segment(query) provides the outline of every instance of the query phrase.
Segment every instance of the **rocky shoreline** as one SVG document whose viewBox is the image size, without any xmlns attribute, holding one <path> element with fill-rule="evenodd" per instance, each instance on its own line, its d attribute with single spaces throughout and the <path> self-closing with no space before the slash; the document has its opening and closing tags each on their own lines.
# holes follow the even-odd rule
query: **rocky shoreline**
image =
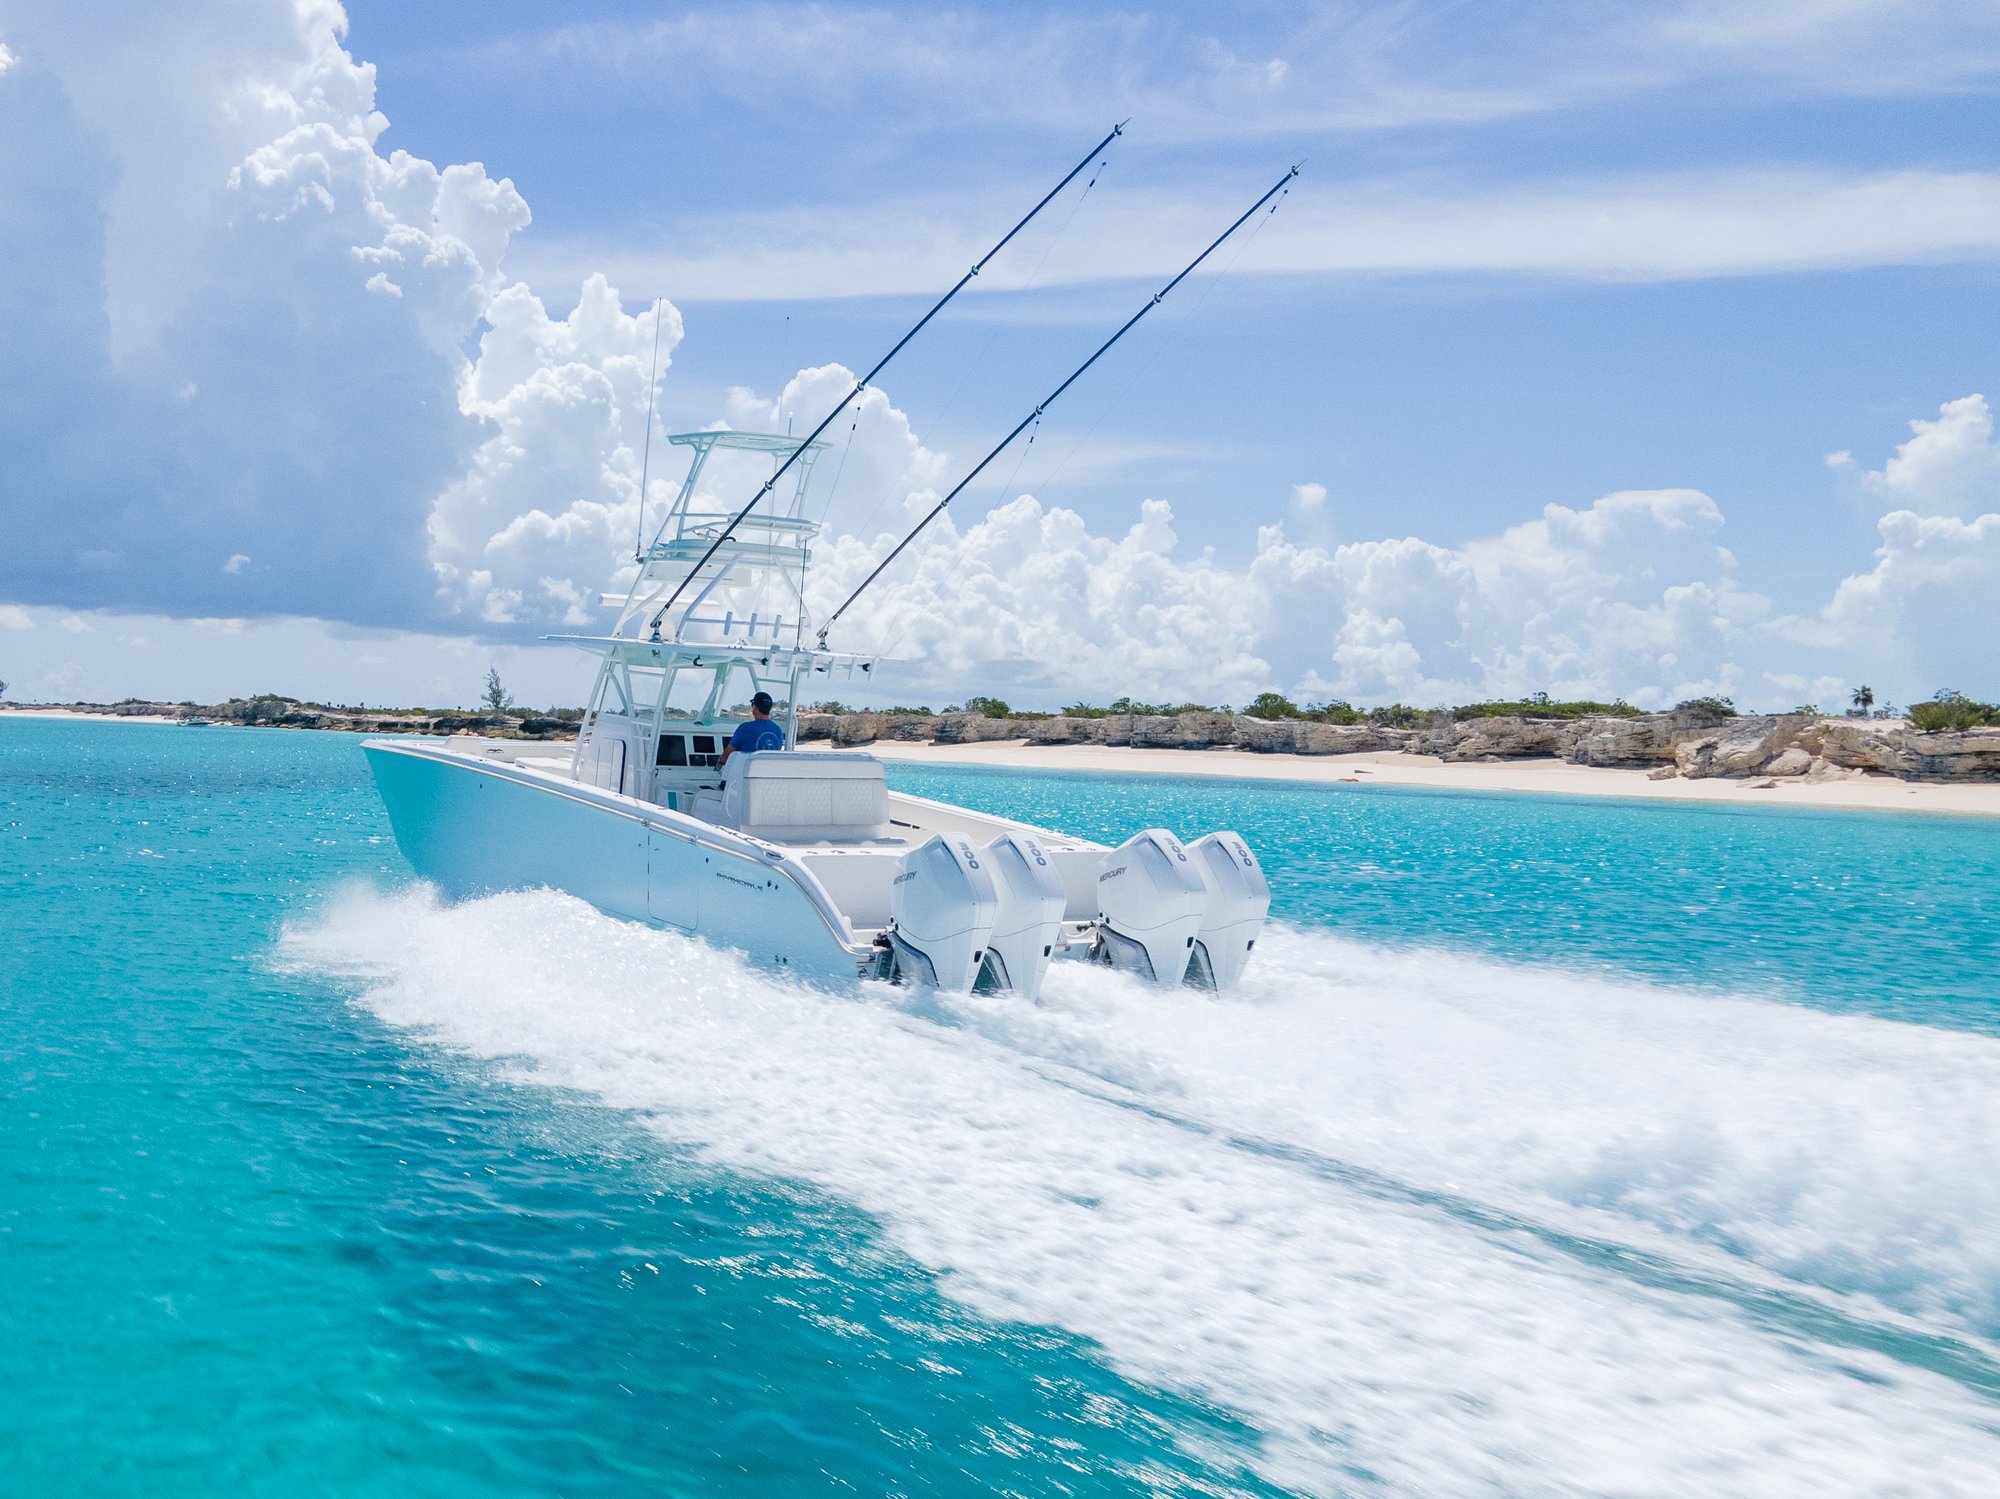
<svg viewBox="0 0 2000 1499">
<path fill-rule="evenodd" d="M 1448 763 L 1552 759 L 1579 766 L 1647 770 L 1652 778 L 1827 781 L 1878 775 L 1916 782 L 2000 784 L 2000 727 L 1922 732 L 1903 720 L 1824 717 L 1804 714 L 1730 716 L 1696 708 L 1665 713 L 1561 719 L 1523 716 L 1455 718 L 1441 711 L 1414 728 L 1253 717 L 1223 712 L 1000 718 L 973 713 L 801 713 L 799 741 L 854 748 L 881 741 L 951 745 L 1015 740 L 1033 746 L 1086 745 L 1313 756 L 1397 752 L 1436 757 Z M 504 713 L 422 713 L 334 709 L 279 699 L 254 699 L 208 706 L 149 702 L 45 705 L 43 710 L 125 717 L 206 718 L 218 723 L 375 734 L 465 735 L 546 740 L 574 738 L 574 718 Z"/>
<path fill-rule="evenodd" d="M 1302 719 L 1263 719 L 1219 712 L 1014 719 L 965 714 L 801 714 L 800 742 L 825 739 L 840 747 L 895 740 L 956 744 L 1009 740 L 1035 745 L 1085 744 L 1315 756 L 1391 752 L 1434 756 L 1448 763 L 1546 758 L 1583 766 L 1648 770 L 1653 778 L 1846 779 L 1872 773 L 1916 782 L 2000 782 L 2000 727 L 1923 733 L 1902 720 L 1849 719 L 1800 715 L 1723 715 L 1699 710 L 1651 714 L 1554 719 L 1517 716 L 1455 719 L 1441 712 L 1419 728 L 1332 724 Z"/>
</svg>

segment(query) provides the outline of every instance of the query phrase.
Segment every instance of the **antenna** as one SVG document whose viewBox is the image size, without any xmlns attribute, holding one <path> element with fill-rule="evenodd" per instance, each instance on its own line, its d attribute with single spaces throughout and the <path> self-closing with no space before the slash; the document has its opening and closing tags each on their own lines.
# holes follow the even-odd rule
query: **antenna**
<svg viewBox="0 0 2000 1499">
<path fill-rule="evenodd" d="M 1299 174 L 1302 163 L 1292 168 L 1120 327 L 995 446 L 930 512 L 917 524 L 828 618 L 817 632 L 819 645 L 823 650 L 828 632 L 838 619 L 936 517 L 1027 428 L 1113 346 L 1260 209 L 1287 188 L 1291 180 Z"/>
<path fill-rule="evenodd" d="M 949 290 L 857 383 L 780 465 L 765 483 L 719 533 L 692 569 L 682 578 L 664 604 L 651 616 L 650 627 L 656 630 L 691 581 L 696 578 L 728 538 L 799 457 L 922 329 L 1032 220 L 1114 140 L 1120 136 L 1129 120 L 1120 122 L 1098 143 Z"/>
<path fill-rule="evenodd" d="M 643 447 L 638 523 L 635 538 L 634 562 L 640 561 L 643 551 L 643 538 L 650 456 L 650 442 L 653 430 L 662 308 L 662 299 L 655 298 L 655 322 L 651 372 L 649 376 L 646 429 Z"/>
</svg>

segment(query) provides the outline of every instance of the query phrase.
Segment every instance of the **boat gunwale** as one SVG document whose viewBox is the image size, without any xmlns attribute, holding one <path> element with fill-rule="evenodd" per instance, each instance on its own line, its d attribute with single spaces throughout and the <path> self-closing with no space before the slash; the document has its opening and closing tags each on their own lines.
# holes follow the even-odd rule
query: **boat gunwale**
<svg viewBox="0 0 2000 1499">
<path fill-rule="evenodd" d="M 372 738 L 362 741 L 362 751 L 390 753 L 487 773 L 631 820 L 690 843 L 783 872 L 814 909 L 838 945 L 857 961 L 873 953 L 873 943 L 857 941 L 851 934 L 855 931 L 816 876 L 782 847 L 733 830 L 721 829 L 669 808 L 504 760 L 483 760 L 447 746 L 400 738 Z M 509 742 L 471 738 L 477 744 Z"/>
</svg>

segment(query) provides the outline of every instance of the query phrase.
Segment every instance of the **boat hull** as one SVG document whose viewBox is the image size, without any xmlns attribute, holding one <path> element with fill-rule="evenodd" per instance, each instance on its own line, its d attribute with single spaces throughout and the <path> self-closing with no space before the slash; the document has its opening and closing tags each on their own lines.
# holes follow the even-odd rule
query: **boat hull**
<svg viewBox="0 0 2000 1499">
<path fill-rule="evenodd" d="M 850 935 L 837 930 L 809 874 L 775 850 L 709 837 L 689 818 L 613 793 L 568 784 L 513 765 L 480 763 L 462 753 L 398 741 L 370 741 L 364 748 L 401 850 L 418 874 L 454 900 L 512 890 L 551 888 L 576 896 L 612 916 L 694 934 L 715 945 L 741 950 L 754 961 L 826 982 L 853 981 L 866 951 L 857 953 Z"/>
</svg>

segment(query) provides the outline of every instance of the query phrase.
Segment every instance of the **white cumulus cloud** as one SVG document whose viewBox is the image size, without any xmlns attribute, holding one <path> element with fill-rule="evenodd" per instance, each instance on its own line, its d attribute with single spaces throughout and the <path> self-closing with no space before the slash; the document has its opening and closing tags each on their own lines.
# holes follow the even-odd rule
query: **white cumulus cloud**
<svg viewBox="0 0 2000 1499">
<path fill-rule="evenodd" d="M 1860 484 L 1867 494 L 1919 514 L 1965 517 L 2000 509 L 2000 445 L 1995 445 L 1993 415 L 1983 394 L 1974 394 L 1944 403 L 1936 420 L 1916 419 L 1909 423 L 1913 434 L 1879 470 L 1860 473 Z M 1830 468 L 1853 469 L 1855 460 L 1845 451 L 1827 457 Z"/>
<path fill-rule="evenodd" d="M 679 314 L 666 302 L 629 316 L 603 277 L 591 277 L 569 315 L 553 319 L 540 300 L 516 283 L 488 301 L 478 355 L 461 381 L 459 407 L 488 433 L 464 473 L 441 492 L 428 518 L 428 553 L 444 610 L 492 624 L 576 628 L 596 622 L 595 597 L 629 558 L 636 541 L 649 383 L 656 329 L 662 371 L 683 334 Z M 671 490 L 672 456 L 655 436 L 647 488 L 655 516 Z"/>
<path fill-rule="evenodd" d="M 1988 402 L 1975 394 L 1944 403 L 1936 420 L 1912 420 L 1912 435 L 1879 470 L 1857 471 L 1862 492 L 1898 505 L 1877 522 L 1881 540 L 1872 568 L 1843 578 L 1819 614 L 1779 621 L 1781 637 L 1846 658 L 1858 672 L 1902 684 L 1905 695 L 1923 695 L 1942 687 L 1991 692 L 1996 684 L 1995 599 L 2000 597 L 2000 451 Z M 1856 468 L 1850 455 L 1839 454 L 1839 467 Z"/>
<path fill-rule="evenodd" d="M 945 693 L 965 684 L 995 689 L 1241 702 L 1271 684 L 1305 695 L 1428 702 L 1539 690 L 1656 703 L 1702 692 L 1733 690 L 1744 674 L 1734 657 L 1764 616 L 1765 601 L 1737 586 L 1732 557 L 1714 541 L 1723 519 L 1709 498 L 1689 490 L 1613 494 L 1580 511 L 1551 505 L 1540 519 L 1452 548 L 1408 537 L 1331 546 L 1294 542 L 1281 526 L 1264 528 L 1247 563 L 1181 552 L 1168 505 L 1150 500 L 1123 536 L 1094 536 L 1076 513 L 1022 495 L 959 530 L 947 514 L 885 577 L 870 608 L 858 610 L 834 644 L 914 658 L 893 675 Z M 889 542 L 844 536 L 830 550 L 815 589 L 822 613 L 864 577 Z"/>
</svg>

